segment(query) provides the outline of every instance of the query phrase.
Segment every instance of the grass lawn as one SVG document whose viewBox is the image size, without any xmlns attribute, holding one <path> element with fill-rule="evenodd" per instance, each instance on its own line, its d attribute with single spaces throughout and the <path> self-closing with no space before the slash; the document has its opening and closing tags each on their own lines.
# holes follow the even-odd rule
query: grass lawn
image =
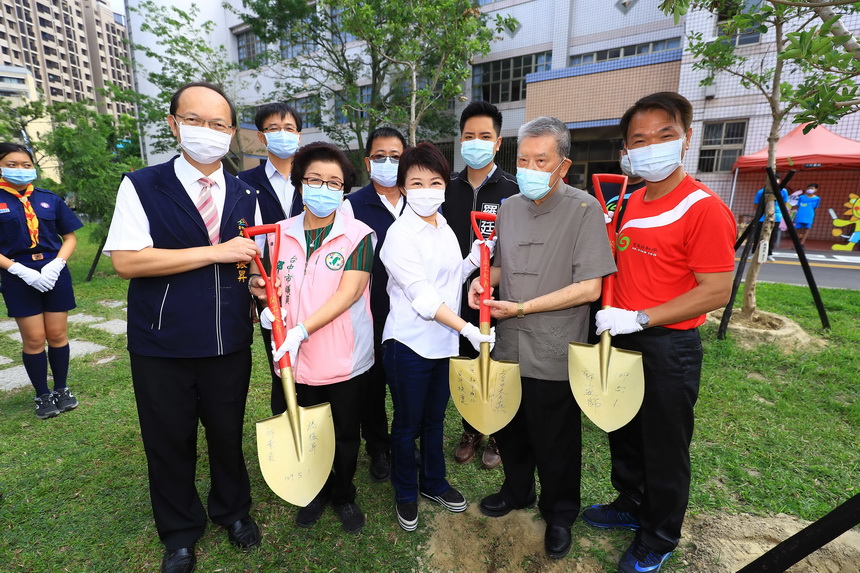
<svg viewBox="0 0 860 573">
<path fill-rule="evenodd" d="M 694 472 L 689 513 L 749 512 L 755 514 L 785 513 L 813 521 L 860 490 L 858 373 L 860 369 L 860 291 L 822 290 L 832 325 L 831 332 L 822 332 L 809 292 L 799 287 L 763 284 L 758 287 L 759 307 L 794 318 L 809 332 L 828 338 L 828 347 L 817 353 L 785 355 L 771 345 L 745 352 L 730 340 L 718 341 L 712 328 L 703 328 L 706 352 L 692 456 Z M 150 512 L 148 485 L 123 336 L 115 336 L 81 324 L 71 324 L 69 337 L 101 344 L 107 349 L 72 361 L 69 384 L 81 402 L 79 409 L 47 421 L 34 418 L 31 387 L 0 394 L 0 572 L 95 572 L 158 571 L 162 553 Z M 278 499 L 265 485 L 257 466 L 254 422 L 268 416 L 268 382 L 262 346 L 255 342 L 255 363 L 246 416 L 246 457 L 252 481 L 253 513 L 263 529 L 264 543 L 258 551 L 242 555 L 227 543 L 225 533 L 213 525 L 198 544 L 198 571 L 427 571 L 430 516 L 440 510 L 422 501 L 418 531 L 405 534 L 396 523 L 391 485 L 370 483 L 367 457 L 361 453 L 356 479 L 358 501 L 369 519 L 364 530 L 355 536 L 344 533 L 335 514 L 329 510 L 315 527 L 305 531 L 294 526 L 295 508 Z M 100 300 L 124 300 L 127 284 L 113 273 L 108 259 L 102 258 L 93 282 L 83 282 L 96 248 L 83 233 L 71 265 L 79 306 L 74 312 L 124 320 L 124 310 L 101 305 Z M 606 436 L 586 421 L 583 448 L 583 504 L 607 502 L 614 496 L 609 481 L 609 457 Z M 481 470 L 476 461 L 461 467 L 450 461 L 449 477 L 473 505 L 500 486 L 502 472 Z M 617 551 L 609 552 L 599 544 L 575 546 L 568 563 L 586 555 L 611 571 L 627 536 L 607 536 Z M 462 428 L 452 405 L 446 423 L 446 452 L 452 453 Z M 201 432 L 198 469 L 200 490 L 204 497 L 208 489 L 208 463 Z M 20 343 L 0 335 L 0 354 L 20 362 Z M 578 521 L 573 534 L 597 541 L 607 534 L 590 532 Z M 681 570 L 674 557 L 667 570 Z"/>
</svg>

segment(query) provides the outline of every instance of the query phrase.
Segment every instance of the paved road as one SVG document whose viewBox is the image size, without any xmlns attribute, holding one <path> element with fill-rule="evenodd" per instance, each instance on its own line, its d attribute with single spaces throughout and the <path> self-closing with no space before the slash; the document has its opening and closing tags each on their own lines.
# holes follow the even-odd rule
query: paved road
<svg viewBox="0 0 860 573">
<path fill-rule="evenodd" d="M 814 251 L 808 251 L 807 256 L 816 284 L 823 288 L 841 288 L 855 290 L 860 290 L 860 252 Z M 763 265 L 759 275 L 759 281 L 774 282 L 804 286 L 808 284 L 797 256 L 793 249 L 779 249 L 774 251 L 775 262 L 769 261 Z"/>
</svg>

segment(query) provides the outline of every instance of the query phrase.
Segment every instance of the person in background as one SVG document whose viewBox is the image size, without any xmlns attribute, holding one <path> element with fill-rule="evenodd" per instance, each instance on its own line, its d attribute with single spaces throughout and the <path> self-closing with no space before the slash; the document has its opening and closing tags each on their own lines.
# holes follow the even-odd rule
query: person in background
<svg viewBox="0 0 860 573">
<path fill-rule="evenodd" d="M 257 193 L 263 224 L 272 224 L 300 214 L 303 208 L 300 194 L 295 192 L 290 176 L 294 156 L 301 140 L 302 120 L 297 111 L 287 103 L 275 102 L 260 106 L 255 113 L 255 124 L 258 130 L 257 137 L 267 150 L 267 161 L 251 169 L 239 173 L 238 178 L 255 189 Z M 270 399 L 272 414 L 280 414 L 286 410 L 286 403 L 280 378 L 275 374 L 271 346 L 271 330 L 261 329 L 262 335 L 270 369 L 272 383 Z M 265 251 L 262 258 L 264 263 L 270 259 Z M 258 303 L 258 311 L 262 311 L 264 304 Z"/>
<path fill-rule="evenodd" d="M 347 195 L 343 208 L 372 228 L 377 236 L 377 253 L 384 244 L 388 229 L 403 213 L 406 203 L 396 184 L 399 160 L 406 147 L 406 139 L 400 131 L 391 127 L 379 127 L 367 137 L 365 165 L 371 180 L 369 184 L 357 191 Z M 371 274 L 370 300 L 374 329 L 374 351 L 375 359 L 367 379 L 361 428 L 370 460 L 369 474 L 374 482 L 388 481 L 390 475 L 390 441 L 385 401 L 387 384 L 382 363 L 382 332 L 390 307 L 389 297 L 386 291 L 388 276 L 380 257 L 374 257 Z"/>
<path fill-rule="evenodd" d="M 619 560 L 618 573 L 658 572 L 677 546 L 688 501 L 691 473 L 689 449 L 694 425 L 694 406 L 698 395 L 703 353 L 698 327 L 705 321 L 705 313 L 725 305 L 731 293 L 736 228 L 733 214 L 717 195 L 687 174 L 681 162 L 691 143 L 693 110 L 689 101 L 675 92 L 660 92 L 641 98 L 621 117 L 621 135 L 634 172 L 645 179 L 647 186 L 630 197 L 617 238 L 617 269 L 613 305 L 596 313 L 597 334 L 609 330 L 613 346 L 642 354 L 645 392 L 641 409 L 627 425 L 609 434 L 612 463 L 611 481 L 619 496 L 610 504 L 592 505 L 582 513 L 583 520 L 593 527 L 635 529 L 635 538 Z"/>
<path fill-rule="evenodd" d="M 0 144 L 0 222 L 4 231 L 0 236 L 0 277 L 2 281 L 2 292 L 8 315 L 16 321 L 23 343 L 22 360 L 29 379 L 35 390 L 35 414 L 38 419 L 51 418 L 78 407 L 78 401 L 67 386 L 70 353 L 67 326 L 68 311 L 76 307 L 70 272 L 65 264 L 76 248 L 75 231 L 84 226 L 67 205 L 55 193 L 33 187 L 37 174 L 31 152 L 24 146 L 5 142 Z M 53 377 L 53 392 L 48 389 L 47 376 L 49 363 Z"/>
<path fill-rule="evenodd" d="M 475 237 L 471 222 L 471 211 L 478 211 L 496 214 L 503 200 L 520 192 L 515 178 L 497 166 L 494 160 L 502 144 L 501 132 L 503 116 L 496 106 L 484 101 L 477 101 L 469 104 L 462 113 L 460 119 L 461 154 L 467 167 L 459 173 L 453 173 L 447 185 L 442 212 L 458 240 L 463 258 L 469 253 Z M 462 464 L 470 461 L 485 437 L 462 418 L 463 433 L 454 454 L 455 461 Z M 482 467 L 489 469 L 498 467 L 501 461 L 495 440 L 491 435 L 482 456 Z M 479 323 L 479 313 L 468 306 L 468 281 L 463 290 L 460 314 L 466 321 L 475 324 Z M 460 339 L 460 355 L 475 358 L 478 354 L 466 340 Z M 488 237 L 494 229 L 494 222 L 480 221 L 482 234 Z"/>
<path fill-rule="evenodd" d="M 241 235 L 245 227 L 261 223 L 256 194 L 237 178 L 224 172 L 221 158 L 227 153 L 236 129 L 236 110 L 218 86 L 194 81 L 179 88 L 171 98 L 167 122 L 183 153 L 167 162 L 126 174 L 119 186 L 116 205 L 104 251 L 121 277 L 129 280 L 127 336 L 131 370 L 143 444 L 147 458 L 150 494 L 157 532 L 166 550 L 162 563 L 162 573 L 190 573 L 196 566 L 195 542 L 205 533 L 208 518 L 226 529 L 228 542 L 246 551 L 260 544 L 260 530 L 250 514 L 251 490 L 242 447 L 243 422 L 251 372 L 252 326 L 248 285 L 250 261 L 261 252 L 256 242 Z M 212 481 L 205 510 L 195 486 L 198 427 L 203 423 Z"/>
<path fill-rule="evenodd" d="M 540 478 L 541 492 L 538 507 L 546 524 L 544 547 L 548 558 L 561 559 L 570 551 L 572 539 L 570 529 L 580 510 L 581 412 L 570 390 L 568 371 L 568 342 L 587 340 L 589 303 L 600 297 L 602 277 L 616 271 L 607 238 L 605 218 L 598 201 L 583 191 L 564 184 L 562 179 L 569 169 L 570 134 L 564 123 L 553 117 L 539 117 L 521 126 L 518 134 L 517 177 L 520 193 L 502 203 L 497 221 L 498 251 L 490 273 L 490 285 L 498 288 L 498 299 L 485 302 L 498 322 L 497 343 L 491 357 L 520 364 L 522 402 L 511 423 L 495 433 L 503 460 L 505 479 L 500 490 L 481 499 L 480 512 L 490 517 L 500 517 L 536 503 L 535 470 Z M 471 282 L 469 304 L 477 310 L 483 289 L 478 278 Z"/>
<path fill-rule="evenodd" d="M 774 261 L 773 250 L 779 243 L 781 235 L 782 212 L 778 205 L 775 201 L 774 206 L 774 222 L 769 239 L 768 254 L 768 260 Z M 754 198 L 754 204 L 758 205 L 765 193 L 765 188 L 758 190 Z M 780 192 L 783 202 L 787 204 L 789 199 L 788 191 L 783 187 Z M 767 215 L 765 214 L 760 218 L 760 222 L 764 222 Z"/>
<path fill-rule="evenodd" d="M 459 335 L 465 336 L 476 350 L 482 342 L 493 342 L 493 335 L 482 335 L 477 327 L 458 316 L 462 284 L 478 266 L 480 241 L 475 241 L 470 254 L 461 260 L 457 239 L 439 209 L 444 201 L 446 184 L 450 175 L 448 163 L 436 147 L 426 142 L 403 152 L 398 167 L 397 186 L 405 195 L 408 207 L 400 218 L 391 225 L 380 255 L 389 277 L 387 289 L 391 308 L 383 330 L 383 361 L 393 403 L 393 418 L 391 430 L 391 478 L 395 491 L 396 513 L 399 524 L 406 532 L 415 530 L 418 523 L 418 493 L 453 512 L 463 512 L 467 505 L 465 497 L 447 481 L 443 444 L 443 420 L 449 397 L 449 358 L 457 354 Z M 415 441 L 421 439 L 420 464 L 416 469 Z"/>
<path fill-rule="evenodd" d="M 373 364 L 373 336 L 368 287 L 374 255 L 372 228 L 339 209 L 345 191 L 354 184 L 355 171 L 346 155 L 334 145 L 318 142 L 303 146 L 295 156 L 291 179 L 306 208 L 305 213 L 278 223 L 279 251 L 274 253 L 275 237 L 269 235 L 269 246 L 280 287 L 282 315 L 286 329 L 286 339 L 272 356 L 276 362 L 288 351 L 295 378 L 298 406 L 309 407 L 328 402 L 331 406 L 336 445 L 332 470 L 326 483 L 318 495 L 296 514 L 296 525 L 309 528 L 318 522 L 329 500 L 347 533 L 358 533 L 365 524 L 365 516 L 356 502 L 356 489 L 353 483 L 360 443 L 361 408 L 369 370 Z M 263 280 L 255 275 L 253 265 L 251 292 L 261 300 L 266 298 Z M 263 328 L 271 329 L 272 315 L 268 308 L 260 315 Z"/>
<path fill-rule="evenodd" d="M 798 232 L 801 246 L 805 245 L 809 230 L 812 226 L 814 220 L 815 212 L 820 203 L 820 198 L 817 194 L 819 187 L 818 183 L 811 183 L 807 187 L 803 194 L 798 197 L 796 209 L 796 215 L 794 219 L 794 224 Z"/>
</svg>

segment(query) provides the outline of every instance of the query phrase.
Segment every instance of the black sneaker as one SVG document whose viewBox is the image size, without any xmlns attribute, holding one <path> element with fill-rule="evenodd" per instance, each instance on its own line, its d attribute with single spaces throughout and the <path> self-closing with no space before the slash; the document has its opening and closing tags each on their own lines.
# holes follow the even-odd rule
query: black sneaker
<svg viewBox="0 0 860 573">
<path fill-rule="evenodd" d="M 372 481 L 377 482 L 382 482 L 388 480 L 390 475 L 390 468 L 389 455 L 386 453 L 380 453 L 372 456 L 369 470 Z"/>
<path fill-rule="evenodd" d="M 672 550 L 666 553 L 659 553 L 654 551 L 641 541 L 637 535 L 630 547 L 626 550 L 618 564 L 618 573 L 657 573 L 672 554 Z"/>
<path fill-rule="evenodd" d="M 365 517 L 363 513 L 357 504 L 353 502 L 340 505 L 333 505 L 333 508 L 341 520 L 343 529 L 349 533 L 358 533 L 364 526 L 366 522 Z"/>
<path fill-rule="evenodd" d="M 318 494 L 308 505 L 298 510 L 295 522 L 299 527 L 307 528 L 313 526 L 320 518 L 328 501 L 328 495 Z"/>
<path fill-rule="evenodd" d="M 402 529 L 409 532 L 413 531 L 417 528 L 418 520 L 418 509 L 417 502 L 398 502 L 396 505 L 396 510 L 398 522 Z"/>
<path fill-rule="evenodd" d="M 582 519 L 590 526 L 606 529 L 617 528 L 637 530 L 642 526 L 637 516 L 632 513 L 618 510 L 611 504 L 593 505 L 582 512 Z"/>
<path fill-rule="evenodd" d="M 440 504 L 448 510 L 452 512 L 463 512 L 467 507 L 467 502 L 461 493 L 452 486 L 448 491 L 441 495 L 431 495 L 422 491 L 421 495 Z"/>
<path fill-rule="evenodd" d="M 78 407 L 79 403 L 75 396 L 71 392 L 68 387 L 53 391 L 52 397 L 55 404 L 60 413 L 66 412 Z"/>
<path fill-rule="evenodd" d="M 37 418 L 42 419 L 46 419 L 58 416 L 60 412 L 53 400 L 52 394 L 46 393 L 34 399 L 35 403 L 35 413 Z"/>
</svg>

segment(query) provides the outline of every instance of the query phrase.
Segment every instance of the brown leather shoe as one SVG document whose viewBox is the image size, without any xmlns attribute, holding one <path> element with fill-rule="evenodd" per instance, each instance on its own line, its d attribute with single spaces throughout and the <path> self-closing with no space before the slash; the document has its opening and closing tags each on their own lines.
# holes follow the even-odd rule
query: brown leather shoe
<svg viewBox="0 0 860 573">
<path fill-rule="evenodd" d="M 484 439 L 484 435 L 479 433 L 473 433 L 463 432 L 460 443 L 455 452 L 454 456 L 456 461 L 461 464 L 467 463 L 469 461 L 473 458 L 478 448 Z"/>
<path fill-rule="evenodd" d="M 482 456 L 482 467 L 486 469 L 493 469 L 497 467 L 501 464 L 501 459 L 496 442 L 494 437 L 490 436 Z"/>
</svg>

